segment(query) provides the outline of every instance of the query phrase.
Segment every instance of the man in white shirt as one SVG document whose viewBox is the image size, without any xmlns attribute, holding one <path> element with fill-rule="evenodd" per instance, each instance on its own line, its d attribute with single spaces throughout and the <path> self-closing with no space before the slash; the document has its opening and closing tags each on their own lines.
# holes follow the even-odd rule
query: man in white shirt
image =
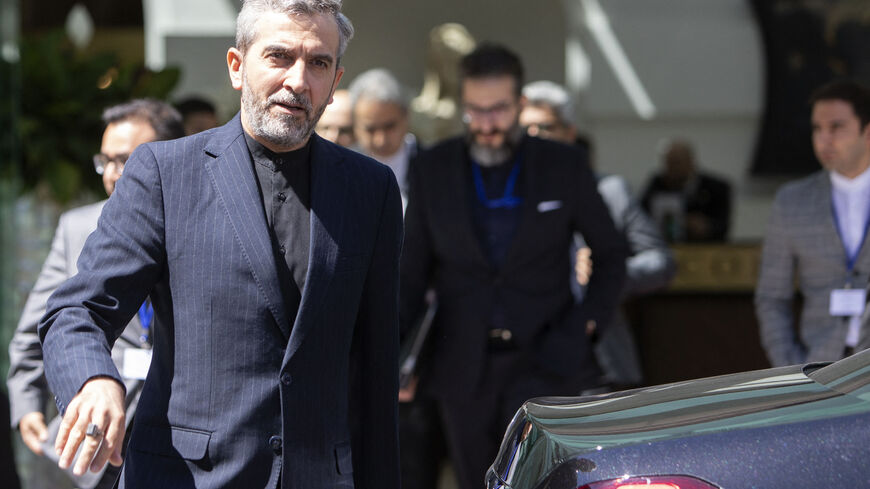
<svg viewBox="0 0 870 489">
<path fill-rule="evenodd" d="M 349 87 L 352 110 L 354 133 L 359 151 L 390 167 L 393 171 L 399 184 L 404 206 L 407 202 L 407 178 L 409 162 L 416 155 L 418 148 L 416 138 L 409 131 L 409 98 L 405 90 L 387 69 L 377 68 L 366 71 L 356 77 Z"/>
<path fill-rule="evenodd" d="M 350 97 L 357 150 L 392 168 L 398 182 L 404 209 L 407 205 L 408 169 L 418 150 L 416 138 L 409 131 L 409 98 L 406 91 L 393 75 L 387 69 L 375 68 L 358 75 L 349 86 Z M 446 450 L 435 401 L 423 393 L 416 393 L 416 379 L 413 385 L 400 390 L 399 403 L 400 466 L 402 487 L 406 489 L 435 489 L 438 484 L 441 461 L 446 458 Z M 402 337 L 403 345 L 412 342 L 414 338 Z"/>
<path fill-rule="evenodd" d="M 811 96 L 812 116 L 812 145 L 823 170 L 785 186 L 779 190 L 772 208 L 763 248 L 760 276 L 755 295 L 756 312 L 760 323 L 761 340 L 771 364 L 775 366 L 808 362 L 836 360 L 850 354 L 858 344 L 861 317 L 866 303 L 865 289 L 870 273 L 870 247 L 864 243 L 870 215 L 870 124 L 870 90 L 852 81 L 836 81 L 820 88 Z M 798 333 L 794 327 L 794 291 L 796 281 L 803 299 L 803 305 Z"/>
</svg>

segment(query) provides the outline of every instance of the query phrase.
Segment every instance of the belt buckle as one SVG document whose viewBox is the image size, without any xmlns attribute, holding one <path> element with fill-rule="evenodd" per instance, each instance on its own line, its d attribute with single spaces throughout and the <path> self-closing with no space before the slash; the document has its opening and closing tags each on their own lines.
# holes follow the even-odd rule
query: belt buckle
<svg viewBox="0 0 870 489">
<path fill-rule="evenodd" d="M 491 351 L 507 351 L 515 349 L 515 345 L 513 339 L 513 334 L 511 330 L 502 328 L 489 329 L 489 337 L 488 346 Z"/>
<path fill-rule="evenodd" d="M 513 336 L 512 331 L 508 329 L 497 328 L 489 330 L 489 336 L 492 341 L 498 339 L 507 342 L 511 341 Z"/>
</svg>

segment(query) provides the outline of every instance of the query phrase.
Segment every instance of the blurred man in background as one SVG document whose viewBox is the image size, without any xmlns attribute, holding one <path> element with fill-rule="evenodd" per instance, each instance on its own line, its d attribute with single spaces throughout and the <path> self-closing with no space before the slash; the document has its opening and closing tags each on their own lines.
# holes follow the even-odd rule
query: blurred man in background
<svg viewBox="0 0 870 489">
<path fill-rule="evenodd" d="M 564 87 L 550 81 L 538 81 L 527 84 L 523 89 L 523 95 L 526 99 L 526 103 L 520 115 L 519 123 L 530 136 L 553 140 L 569 144 L 575 144 L 586 150 L 587 148 L 586 138 L 581 136 L 575 121 L 575 106 L 573 98 Z"/>
<path fill-rule="evenodd" d="M 56 416 L 47 427 L 45 416 L 51 395 L 44 374 L 43 352 L 37 332 L 37 324 L 45 312 L 48 298 L 60 284 L 77 273 L 77 260 L 87 238 L 96 228 L 99 217 L 106 200 L 68 211 L 61 216 L 48 257 L 28 298 L 9 348 L 10 366 L 7 383 L 12 409 L 11 423 L 14 428 L 18 428 L 23 442 L 35 454 L 57 461 L 53 446 L 60 419 Z M 168 104 L 154 100 L 141 99 L 107 108 L 103 114 L 104 130 L 100 153 L 94 157 L 95 171 L 101 175 L 106 193 L 111 196 L 123 172 L 126 160 L 137 146 L 150 141 L 173 139 L 184 136 L 181 115 Z M 115 343 L 112 356 L 125 381 L 128 426 L 134 412 L 144 376 L 148 369 L 153 310 L 147 300 Z M 104 473 L 87 473 L 81 477 L 66 472 L 79 488 L 111 487 L 120 471 L 113 466 Z M 49 477 L 37 471 L 36 477 Z M 46 470 L 57 470 L 54 464 Z"/>
<path fill-rule="evenodd" d="M 524 102 L 521 92 L 524 72 L 519 58 L 505 47 L 483 43 L 461 60 L 461 87 L 466 133 L 422 152 L 410 167 L 410 185 L 401 273 L 401 323 L 404 332 L 424 310 L 426 289 L 433 288 L 440 303 L 430 336 L 431 359 L 421 374 L 419 388 L 434 396 L 438 403 L 460 489 L 479 489 L 510 419 L 526 399 L 542 395 L 573 395 L 599 382 L 600 373 L 590 347 L 599 325 L 606 326 L 617 303 L 625 272 L 625 245 L 595 188 L 595 179 L 584 160 L 584 152 L 568 146 L 525 136 L 517 121 Z M 574 232 L 583 232 L 592 251 L 597 272 L 592 277 L 588 295 L 582 305 L 574 303 L 568 280 L 570 246 Z"/>
<path fill-rule="evenodd" d="M 396 176 L 403 198 L 403 203 L 407 204 L 407 178 L 410 161 L 415 157 L 419 149 L 414 135 L 409 132 L 409 98 L 406 91 L 389 71 L 380 68 L 367 71 L 358 76 L 349 86 L 352 111 L 354 132 L 358 147 L 363 153 L 374 158 L 390 167 Z"/>
<path fill-rule="evenodd" d="M 186 135 L 190 135 L 216 127 L 219 125 L 216 108 L 212 102 L 200 97 L 188 97 L 174 104 L 176 108 L 181 114 Z"/>
<path fill-rule="evenodd" d="M 348 90 L 336 90 L 333 96 L 333 101 L 325 109 L 316 126 L 316 132 L 323 138 L 345 147 L 350 148 L 354 147 L 356 141 L 354 133 L 350 97 Z"/>
<path fill-rule="evenodd" d="M 627 183 L 621 176 L 597 174 L 597 190 L 603 199 L 618 230 L 624 234 L 629 247 L 629 256 L 626 261 L 626 280 L 622 295 L 622 299 L 664 288 L 677 271 L 672 254 L 654 223 L 644 212 L 630 191 Z M 520 124 L 532 135 L 569 144 L 578 144 L 578 132 L 574 119 L 574 106 L 572 96 L 561 86 L 547 80 L 527 84 L 522 90 L 527 102 L 520 115 Z M 643 376 L 639 357 L 631 328 L 621 311 L 617 311 L 613 321 L 602 333 L 595 347 L 596 356 L 604 372 L 604 381 L 616 388 L 636 386 L 642 384 Z M 588 282 L 590 251 L 580 236 L 575 257 L 578 274 L 575 291 L 581 298 L 584 291 L 577 289 Z M 581 147 L 592 149 L 585 138 L 580 141 Z"/>
<path fill-rule="evenodd" d="M 403 204 L 407 205 L 408 173 L 411 162 L 419 150 L 416 139 L 409 131 L 409 96 L 393 74 L 385 69 L 377 68 L 366 71 L 353 80 L 349 86 L 354 128 L 358 149 L 390 167 L 396 176 L 402 196 Z M 403 489 L 435 489 L 438 482 L 441 462 L 447 456 L 435 402 L 424 393 L 411 392 L 414 389 L 403 389 L 400 395 L 399 413 L 400 457 L 402 484 Z M 403 336 L 403 345 L 412 339 Z"/>
<path fill-rule="evenodd" d="M 691 144 L 684 140 L 668 141 L 662 154 L 663 170 L 652 177 L 644 190 L 641 201 L 644 208 L 658 224 L 668 242 L 722 242 L 727 240 L 731 211 L 731 187 L 729 183 L 719 178 L 700 171 L 695 160 L 695 153 Z"/>
<path fill-rule="evenodd" d="M 864 312 L 866 301 L 865 289 L 870 275 L 870 246 L 866 242 L 870 209 L 870 91 L 866 86 L 850 81 L 836 81 L 817 89 L 811 96 L 812 145 L 822 170 L 800 180 L 786 184 L 777 192 L 770 214 L 763 245 L 759 279 L 755 295 L 756 312 L 760 325 L 761 341 L 772 366 L 837 360 L 852 353 L 859 341 L 861 316 Z M 796 282 L 803 299 L 799 328 L 795 328 L 794 302 Z"/>
</svg>

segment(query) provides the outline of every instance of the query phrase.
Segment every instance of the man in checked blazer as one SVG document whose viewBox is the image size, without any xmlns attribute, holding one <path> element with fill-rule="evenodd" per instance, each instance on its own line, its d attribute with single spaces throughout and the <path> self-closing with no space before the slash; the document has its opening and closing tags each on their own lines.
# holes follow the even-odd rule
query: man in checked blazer
<svg viewBox="0 0 870 489">
<path fill-rule="evenodd" d="M 141 394 L 119 487 L 226 488 L 397 489 L 398 485 L 397 423 L 398 361 L 398 260 L 402 237 L 402 210 L 398 186 L 390 168 L 324 140 L 311 132 L 344 72 L 339 62 L 353 31 L 339 0 L 247 0 L 239 13 L 236 44 L 226 55 L 232 87 L 241 91 L 242 112 L 224 126 L 178 140 L 144 145 L 134 153 L 79 261 L 79 273 L 53 294 L 40 327 L 46 358 L 46 374 L 64 417 L 56 445 L 62 451 L 60 466 L 70 465 L 76 448 L 82 448 L 74 470 L 121 462 L 119 452 L 123 422 L 122 387 L 107 348 L 147 294 L 151 296 L 160 330 L 155 334 L 151 368 Z"/>
<path fill-rule="evenodd" d="M 52 446 L 61 418 L 55 417 L 46 427 L 45 412 L 50 394 L 44 373 L 43 353 L 37 332 L 37 324 L 45 312 L 48 298 L 64 281 L 76 273 L 76 262 L 87 238 L 96 228 L 105 200 L 65 212 L 60 218 L 48 257 L 29 296 L 9 346 L 10 366 L 7 384 L 9 391 L 12 427 L 18 429 L 25 445 L 37 455 L 44 455 L 56 463 L 57 458 Z M 140 99 L 107 108 L 101 117 L 106 126 L 102 139 L 101 152 L 94 157 L 95 168 L 101 176 L 107 195 L 112 195 L 116 183 L 122 174 L 125 162 L 136 147 L 147 142 L 177 138 L 184 135 L 181 115 L 168 104 L 156 100 Z M 115 343 L 112 354 L 126 385 L 126 410 L 128 423 L 134 413 L 143 379 L 142 372 L 147 372 L 150 324 L 147 303 L 143 310 L 143 324 L 138 314 L 134 316 Z M 67 472 L 78 488 L 111 487 L 118 473 L 116 468 L 105 473 L 90 473 L 77 477 Z M 48 476 L 43 470 L 35 470 L 32 477 L 40 480 Z"/>
<path fill-rule="evenodd" d="M 772 365 L 777 366 L 809 362 L 837 360 L 849 354 L 858 343 L 861 318 L 866 300 L 864 291 L 870 275 L 870 247 L 865 240 L 870 213 L 870 121 L 870 94 L 866 87 L 850 81 L 836 81 L 820 88 L 811 96 L 812 116 L 812 145 L 823 170 L 795 182 L 787 184 L 778 191 L 771 212 L 763 245 L 760 275 L 755 294 L 756 312 L 759 320 L 762 344 Z M 793 299 L 796 281 L 803 299 L 800 324 L 796 334 Z"/>
<path fill-rule="evenodd" d="M 519 57 L 503 46 L 483 44 L 463 59 L 461 88 L 468 134 L 444 142 L 421 154 L 410 168 L 410 186 L 406 222 L 406 240 L 402 258 L 401 312 L 403 332 L 422 313 L 426 288 L 434 288 L 439 306 L 430 335 L 431 359 L 418 384 L 437 399 L 460 489 L 480 488 L 511 417 L 527 398 L 548 395 L 578 395 L 582 389 L 596 386 L 600 374 L 591 349 L 598 327 L 606 325 L 619 299 L 625 272 L 626 245 L 596 189 L 596 182 L 581 149 L 524 135 L 517 120 L 524 101 L 520 94 L 523 75 Z M 575 232 L 582 232 L 591 248 L 595 269 L 588 295 L 582 305 L 575 304 L 570 290 L 570 247 Z"/>
</svg>

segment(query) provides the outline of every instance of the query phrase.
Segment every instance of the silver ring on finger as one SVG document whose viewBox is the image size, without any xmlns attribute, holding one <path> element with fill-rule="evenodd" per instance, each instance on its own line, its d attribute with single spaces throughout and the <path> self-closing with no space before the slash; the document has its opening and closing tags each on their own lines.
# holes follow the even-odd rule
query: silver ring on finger
<svg viewBox="0 0 870 489">
<path fill-rule="evenodd" d="M 90 423 L 87 427 L 85 434 L 86 436 L 96 438 L 103 438 L 104 434 L 101 428 L 95 423 Z"/>
</svg>

